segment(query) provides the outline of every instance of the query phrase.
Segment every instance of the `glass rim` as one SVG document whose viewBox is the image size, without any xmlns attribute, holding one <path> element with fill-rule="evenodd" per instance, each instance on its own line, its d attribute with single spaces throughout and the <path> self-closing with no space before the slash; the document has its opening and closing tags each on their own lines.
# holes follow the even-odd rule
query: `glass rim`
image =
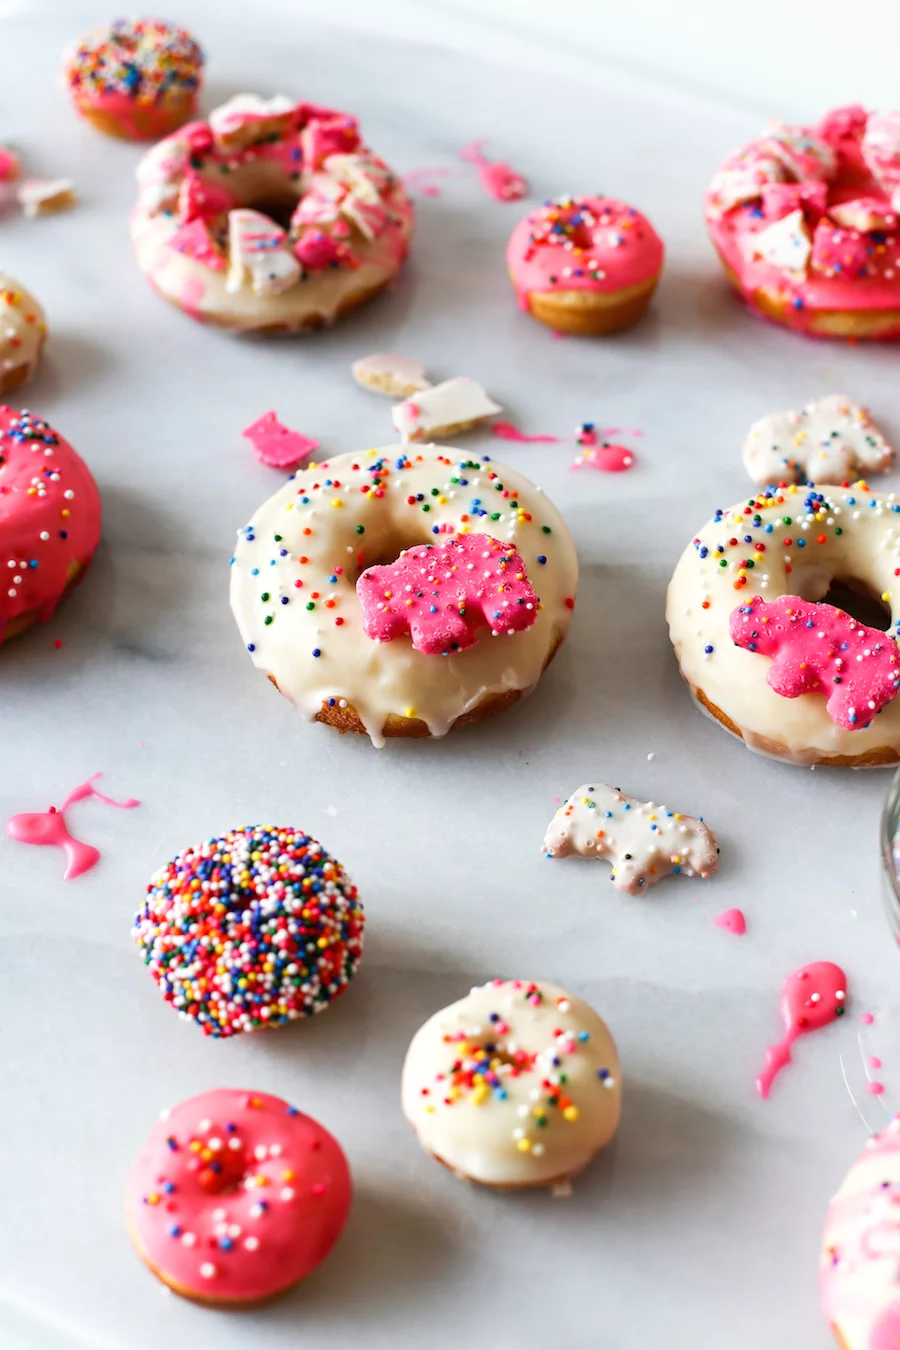
<svg viewBox="0 0 900 1350">
<path fill-rule="evenodd" d="M 900 824 L 900 767 L 893 774 L 888 792 L 881 812 L 880 829 L 880 844 L 883 868 L 889 882 L 891 897 L 895 905 L 900 913 L 900 883 L 894 861 L 894 838 Z"/>
</svg>

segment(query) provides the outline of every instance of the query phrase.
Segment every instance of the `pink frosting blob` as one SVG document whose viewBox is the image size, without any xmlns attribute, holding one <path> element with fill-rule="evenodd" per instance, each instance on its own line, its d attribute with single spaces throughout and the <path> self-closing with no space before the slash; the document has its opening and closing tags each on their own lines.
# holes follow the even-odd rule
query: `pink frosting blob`
<svg viewBox="0 0 900 1350">
<path fill-rule="evenodd" d="M 714 920 L 715 925 L 734 935 L 741 936 L 747 932 L 747 926 L 745 917 L 741 909 L 733 908 L 719 914 Z"/>
<path fill-rule="evenodd" d="M 768 1098 L 774 1078 L 791 1060 L 791 1047 L 797 1038 L 826 1026 L 844 1013 L 847 984 L 846 976 L 840 967 L 830 962 L 815 962 L 798 970 L 787 979 L 782 992 L 780 1008 L 785 1034 L 781 1042 L 766 1049 L 764 1067 L 756 1079 L 757 1092 L 764 1099 Z"/>
<path fill-rule="evenodd" d="M 75 878 L 94 867 L 101 857 L 98 849 L 76 838 L 70 833 L 65 818 L 66 811 L 77 802 L 92 798 L 108 805 L 124 809 L 131 809 L 140 805 L 138 799 L 114 800 L 99 792 L 94 786 L 95 780 L 103 775 L 97 773 L 70 792 L 60 808 L 50 807 L 47 812 L 16 814 L 7 823 L 7 832 L 15 841 L 38 846 L 54 846 L 62 849 L 66 860 L 66 867 L 63 878 L 67 881 Z"/>
</svg>

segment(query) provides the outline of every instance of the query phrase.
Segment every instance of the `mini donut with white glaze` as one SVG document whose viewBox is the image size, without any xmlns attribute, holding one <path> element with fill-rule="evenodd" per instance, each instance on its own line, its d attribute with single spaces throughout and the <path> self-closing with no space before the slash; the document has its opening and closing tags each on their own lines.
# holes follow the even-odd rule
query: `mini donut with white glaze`
<svg viewBox="0 0 900 1350">
<path fill-rule="evenodd" d="M 342 731 L 367 732 L 377 746 L 392 736 L 437 736 L 511 705 L 532 690 L 568 632 L 577 584 L 577 560 L 571 536 L 558 511 L 528 479 L 511 468 L 443 446 L 398 446 L 342 455 L 301 471 L 270 498 L 239 533 L 231 573 L 231 604 L 241 635 L 255 663 L 308 719 L 325 722 Z M 480 585 L 470 590 L 471 578 L 500 569 L 492 581 L 490 616 L 475 625 L 477 606 L 484 603 Z M 425 568 L 411 591 L 407 577 L 378 589 L 387 569 Z M 397 630 L 407 614 L 413 622 L 408 636 Z M 476 549 L 475 560 L 460 560 L 460 550 Z"/>
<path fill-rule="evenodd" d="M 37 371 L 47 335 L 47 326 L 44 311 L 36 299 L 19 283 L 4 273 L 0 273 L 0 394 L 8 393 L 24 385 Z"/>
<path fill-rule="evenodd" d="M 548 982 L 495 979 L 433 1015 L 416 1033 L 407 1052 L 402 1075 L 402 1108 L 425 1150 L 461 1178 L 501 1190 L 563 1185 L 580 1172 L 615 1135 L 621 1111 L 620 1067 L 614 1042 L 603 1020 L 585 1001 Z"/>
</svg>

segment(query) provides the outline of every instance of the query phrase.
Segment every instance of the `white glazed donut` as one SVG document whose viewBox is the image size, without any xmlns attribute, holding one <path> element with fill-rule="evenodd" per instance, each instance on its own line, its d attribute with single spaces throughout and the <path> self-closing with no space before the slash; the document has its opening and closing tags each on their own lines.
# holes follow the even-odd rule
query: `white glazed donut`
<svg viewBox="0 0 900 1350">
<path fill-rule="evenodd" d="M 47 333 L 47 325 L 42 307 L 27 290 L 6 274 L 0 273 L 0 393 L 7 393 L 23 385 L 37 371 Z"/>
<path fill-rule="evenodd" d="M 402 1078 L 402 1106 L 424 1149 L 462 1178 L 498 1188 L 514 1189 L 562 1184 L 580 1172 L 615 1135 L 621 1108 L 620 1068 L 615 1046 L 606 1024 L 587 1003 L 550 983 L 499 979 L 474 989 L 464 998 L 435 1014 L 416 1033 L 407 1052 Z"/>
<path fill-rule="evenodd" d="M 397 176 L 363 144 L 354 118 L 280 96 L 267 100 L 242 94 L 212 113 L 208 122 L 191 122 L 151 148 L 138 168 L 139 200 L 130 217 L 132 238 L 140 269 L 162 296 L 195 318 L 235 331 L 289 333 L 326 324 L 380 291 L 397 273 L 406 255 L 413 224 L 413 208 Z"/>
<path fill-rule="evenodd" d="M 442 736 L 453 727 L 507 707 L 532 689 L 568 631 L 577 583 L 577 559 L 570 534 L 558 511 L 526 477 L 485 457 L 474 459 L 452 448 L 399 446 L 342 455 L 301 471 L 263 505 L 239 534 L 232 567 L 231 604 L 242 636 L 255 663 L 309 720 L 325 721 L 343 731 L 367 732 L 377 746 L 388 736 Z M 422 651 L 406 635 L 378 641 L 366 635 L 356 579 L 374 564 L 401 566 L 400 554 L 414 546 L 437 545 L 434 554 L 469 537 L 484 539 L 486 552 L 513 548 L 527 575 L 512 586 L 532 584 L 539 598 L 530 627 L 498 638 L 484 625 L 468 649 Z"/>
</svg>

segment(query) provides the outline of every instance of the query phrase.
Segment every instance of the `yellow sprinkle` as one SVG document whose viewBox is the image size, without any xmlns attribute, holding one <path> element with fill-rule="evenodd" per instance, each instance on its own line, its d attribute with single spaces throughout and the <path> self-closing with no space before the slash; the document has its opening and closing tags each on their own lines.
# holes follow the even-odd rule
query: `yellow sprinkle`
<svg viewBox="0 0 900 1350">
<path fill-rule="evenodd" d="M 473 1090 L 472 1097 L 473 1104 L 477 1106 L 482 1106 L 489 1096 L 489 1090 L 486 1084 L 482 1082 Z"/>
<path fill-rule="evenodd" d="M 414 718 L 416 714 L 416 710 L 412 705 L 404 710 L 404 715 L 408 718 Z"/>
<path fill-rule="evenodd" d="M 527 1152 L 531 1150 L 532 1146 L 532 1142 L 527 1138 L 522 1138 L 517 1141 L 517 1146 L 520 1151 Z"/>
<path fill-rule="evenodd" d="M 153 1206 L 157 1205 L 160 1201 L 161 1197 L 159 1193 L 153 1192 L 146 1197 L 146 1203 Z"/>
<path fill-rule="evenodd" d="M 891 593 L 888 591 L 884 591 L 881 596 L 882 601 L 886 602 L 890 602 L 891 597 Z"/>
<path fill-rule="evenodd" d="M 573 1105 L 571 1105 L 565 1109 L 563 1113 L 565 1119 L 570 1122 L 573 1122 L 577 1120 L 579 1116 L 579 1111 L 577 1107 Z"/>
</svg>

